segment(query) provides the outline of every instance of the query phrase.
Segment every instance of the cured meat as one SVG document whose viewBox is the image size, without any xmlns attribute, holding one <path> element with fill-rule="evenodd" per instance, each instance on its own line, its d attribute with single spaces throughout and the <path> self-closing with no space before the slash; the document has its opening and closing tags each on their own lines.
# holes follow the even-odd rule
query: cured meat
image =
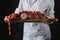
<svg viewBox="0 0 60 40">
<path fill-rule="evenodd" d="M 46 15 L 38 11 L 24 11 L 19 13 L 20 14 L 20 17 L 21 19 L 26 18 L 26 19 L 42 19 L 42 18 L 47 18 Z M 21 14 L 23 14 L 21 15 Z M 25 14 L 25 15 L 24 15 Z M 22 15 L 23 15 L 23 16 Z M 21 16 L 22 16 L 22 17 Z"/>
</svg>

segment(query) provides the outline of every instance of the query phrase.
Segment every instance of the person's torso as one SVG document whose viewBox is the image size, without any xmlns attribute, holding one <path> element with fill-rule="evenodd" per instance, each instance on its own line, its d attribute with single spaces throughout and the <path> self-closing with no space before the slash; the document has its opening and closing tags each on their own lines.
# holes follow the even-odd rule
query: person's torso
<svg viewBox="0 0 60 40">
<path fill-rule="evenodd" d="M 32 11 L 39 11 L 43 13 L 44 13 L 45 10 L 48 9 L 48 4 L 46 0 L 34 0 L 36 1 L 30 0 L 25 0 L 22 2 L 22 6 L 23 10 Z"/>
<path fill-rule="evenodd" d="M 38 23 L 32 22 L 25 22 L 24 25 L 24 31 L 23 35 L 24 33 L 23 37 L 24 36 L 23 40 L 24 38 L 28 40 L 27 38 L 31 37 L 32 35 L 32 37 L 37 35 L 37 37 L 45 34 L 44 33 L 42 30 L 46 30 L 43 28 L 48 27 L 49 30 L 49 28 L 46 23 L 46 25 L 42 24 L 44 23 L 40 23 L 36 22 Z M 49 8 L 48 7 L 47 1 L 43 0 L 38 0 L 34 2 L 30 3 L 29 2 L 31 1 L 25 0 L 24 0 L 22 4 L 24 5 L 22 5 L 23 9 L 23 10 L 32 11 L 39 11 L 43 13 L 44 13 L 45 10 Z M 40 40 L 40 36 L 39 39 L 37 40 Z M 36 39 L 37 39 L 37 38 L 36 37 Z"/>
</svg>

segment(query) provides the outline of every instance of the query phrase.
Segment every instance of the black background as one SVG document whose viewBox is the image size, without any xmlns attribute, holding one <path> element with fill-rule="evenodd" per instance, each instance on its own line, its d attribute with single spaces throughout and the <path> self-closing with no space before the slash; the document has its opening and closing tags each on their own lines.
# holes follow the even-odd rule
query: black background
<svg viewBox="0 0 60 40">
<path fill-rule="evenodd" d="M 8 15 L 14 12 L 17 7 L 19 2 L 19 0 L 0 0 L 0 40 L 3 40 L 4 39 L 4 40 L 9 40 L 10 37 L 9 37 L 9 35 L 8 35 L 8 26 L 7 26 L 7 23 L 4 22 L 4 18 L 6 15 Z M 60 25 L 59 25 L 60 20 L 57 23 L 54 23 L 54 24 L 50 25 L 50 28 L 51 28 L 51 33 L 52 33 L 52 40 L 60 40 Z M 59 0 L 55 0 L 55 16 L 56 18 L 60 19 L 59 17 L 60 17 L 60 14 L 59 14 L 60 13 L 60 1 Z M 22 26 L 21 27 L 22 28 Z M 21 29 L 21 30 L 23 30 Z M 22 24 L 21 24 L 22 25 Z M 21 31 L 22 32 L 22 31 Z M 22 34 L 21 35 L 22 35 Z"/>
</svg>

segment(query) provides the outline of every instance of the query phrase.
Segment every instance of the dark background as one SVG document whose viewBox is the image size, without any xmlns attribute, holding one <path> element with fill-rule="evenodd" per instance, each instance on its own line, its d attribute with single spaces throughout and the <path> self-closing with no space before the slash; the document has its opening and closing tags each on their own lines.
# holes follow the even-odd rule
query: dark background
<svg viewBox="0 0 60 40">
<path fill-rule="evenodd" d="M 4 40 L 2 39 L 7 40 L 13 40 L 12 36 L 9 36 L 8 33 L 8 28 L 7 23 L 4 22 L 4 18 L 5 16 L 10 14 L 14 12 L 18 5 L 19 1 L 20 0 L 0 0 L 0 40 Z M 60 13 L 59 15 L 60 11 L 60 1 L 59 0 L 55 0 L 55 17 L 59 19 L 59 21 L 56 23 L 51 24 L 50 27 L 52 35 L 52 40 L 60 40 L 60 25 L 59 24 L 60 20 L 59 16 L 60 18 Z M 19 39 L 22 39 L 22 35 L 23 23 L 21 23 L 21 25 L 20 32 L 21 30 L 20 36 L 21 38 Z M 14 36 L 13 35 L 13 37 L 14 37 Z"/>
</svg>

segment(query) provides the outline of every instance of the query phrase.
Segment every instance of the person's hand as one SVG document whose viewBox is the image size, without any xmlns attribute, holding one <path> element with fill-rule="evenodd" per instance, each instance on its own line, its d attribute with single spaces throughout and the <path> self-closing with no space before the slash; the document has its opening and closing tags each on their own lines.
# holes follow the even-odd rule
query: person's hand
<svg viewBox="0 0 60 40">
<path fill-rule="evenodd" d="M 5 16 L 4 20 L 5 22 L 9 22 L 13 19 L 14 19 L 19 15 L 14 13 L 12 14 L 8 15 L 10 16 Z"/>
<path fill-rule="evenodd" d="M 51 16 L 47 16 L 48 19 L 52 19 L 52 17 Z"/>
<path fill-rule="evenodd" d="M 4 20 L 6 23 L 10 21 L 10 20 L 9 16 L 5 16 Z"/>
<path fill-rule="evenodd" d="M 51 16 L 46 16 L 47 18 L 46 22 L 43 23 L 50 24 L 50 21 L 48 20 L 53 19 Z"/>
</svg>

